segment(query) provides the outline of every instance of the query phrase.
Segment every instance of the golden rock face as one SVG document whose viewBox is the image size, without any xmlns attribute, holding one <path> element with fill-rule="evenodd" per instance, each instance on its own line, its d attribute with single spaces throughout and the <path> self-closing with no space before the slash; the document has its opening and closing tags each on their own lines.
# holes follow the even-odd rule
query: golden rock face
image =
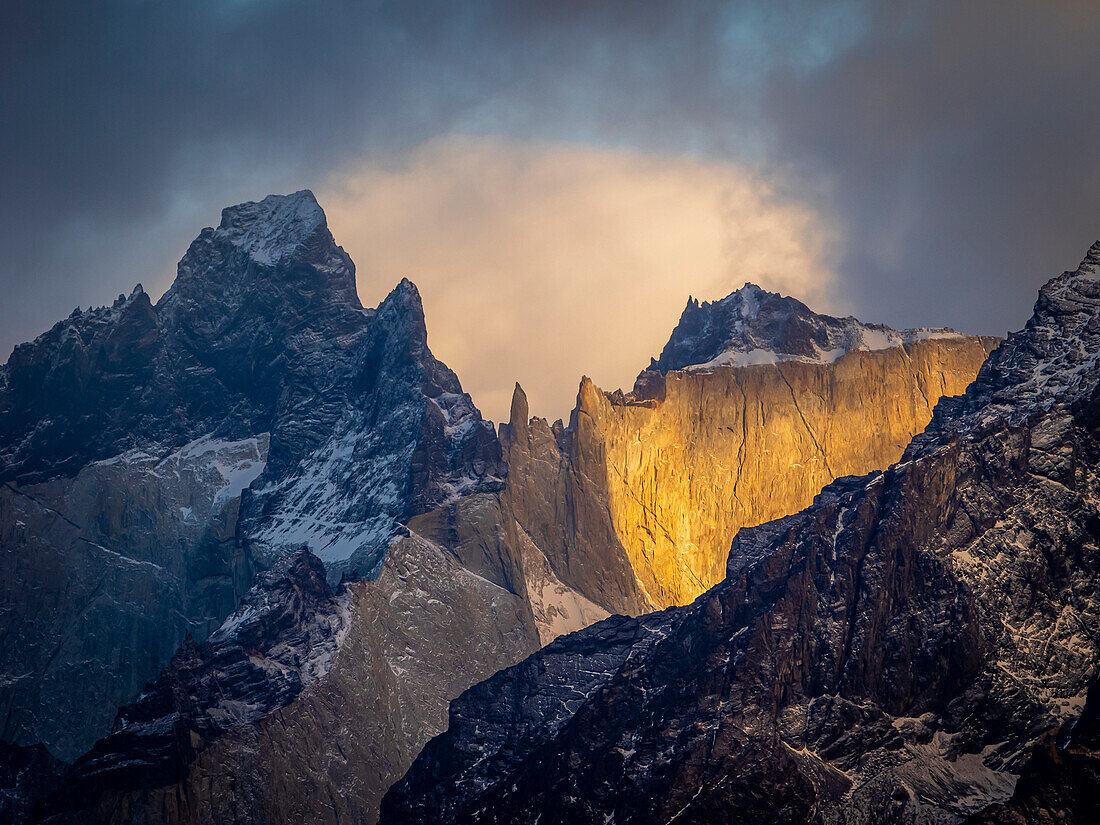
<svg viewBox="0 0 1100 825">
<path fill-rule="evenodd" d="M 689 603 L 723 578 L 731 541 L 741 527 L 760 524 L 804 509 L 823 486 L 839 476 L 869 473 L 899 460 L 910 439 L 926 427 L 938 398 L 963 392 L 999 339 L 963 337 L 925 340 L 887 350 L 850 352 L 829 365 L 792 362 L 696 372 L 670 372 L 663 380 L 663 396 L 640 402 L 608 396 L 584 378 L 569 430 L 554 435 L 540 418 L 509 428 L 525 438 L 506 440 L 512 509 L 520 526 L 538 520 L 539 512 L 569 512 L 577 535 L 604 537 L 599 553 L 610 568 L 616 555 L 625 554 L 643 601 L 657 607 Z M 563 580 L 590 595 L 594 585 L 565 574 Z"/>
</svg>

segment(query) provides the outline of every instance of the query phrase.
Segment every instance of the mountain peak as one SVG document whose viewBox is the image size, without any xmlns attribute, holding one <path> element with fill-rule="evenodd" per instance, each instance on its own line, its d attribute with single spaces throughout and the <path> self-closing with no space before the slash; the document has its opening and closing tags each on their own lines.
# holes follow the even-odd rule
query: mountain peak
<svg viewBox="0 0 1100 825">
<path fill-rule="evenodd" d="M 394 287 L 387 299 L 388 300 L 392 299 L 404 302 L 422 303 L 419 291 L 415 284 L 407 277 L 402 277 L 401 281 Z"/>
<path fill-rule="evenodd" d="M 529 406 L 527 397 L 525 392 L 517 380 L 515 384 L 510 407 L 510 412 L 509 423 L 511 427 L 527 427 L 529 416 Z"/>
<path fill-rule="evenodd" d="M 309 238 L 321 227 L 327 228 L 327 219 L 311 190 L 304 189 L 288 195 L 270 195 L 257 202 L 248 202 L 223 209 L 220 224 L 216 232 L 244 251 L 259 264 L 272 266 Z"/>
<path fill-rule="evenodd" d="M 400 322 L 401 326 L 409 329 L 416 339 L 426 343 L 426 325 L 422 301 L 419 291 L 413 282 L 405 277 L 393 288 L 377 309 L 381 318 L 389 318 Z"/>
<path fill-rule="evenodd" d="M 1084 275 L 1091 275 L 1096 273 L 1100 268 L 1100 239 L 1092 244 L 1078 268 L 1077 274 Z"/>
<path fill-rule="evenodd" d="M 356 291 L 354 263 L 329 233 L 325 214 L 309 189 L 286 195 L 271 195 L 259 201 L 242 203 L 222 210 L 219 228 L 204 228 L 180 261 L 176 281 L 156 305 L 171 325 L 180 320 L 190 327 L 210 326 L 212 332 L 241 326 L 234 319 L 242 313 L 263 315 L 274 325 L 312 326 L 319 328 L 330 320 L 358 314 L 363 310 Z"/>
<path fill-rule="evenodd" d="M 750 281 L 740 288 L 714 303 L 690 299 L 659 359 L 653 361 L 647 371 L 704 370 L 722 367 L 739 367 L 793 360 L 815 363 L 829 363 L 849 351 L 886 349 L 924 338 L 959 337 L 958 333 L 945 328 L 896 330 L 881 324 L 865 324 L 852 317 L 839 318 L 814 312 L 797 299 L 768 291 Z"/>
</svg>

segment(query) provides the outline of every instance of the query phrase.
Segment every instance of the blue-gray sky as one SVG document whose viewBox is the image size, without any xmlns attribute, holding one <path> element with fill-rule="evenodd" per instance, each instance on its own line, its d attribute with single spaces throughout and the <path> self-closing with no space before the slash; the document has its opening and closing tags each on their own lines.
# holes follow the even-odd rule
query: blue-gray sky
<svg viewBox="0 0 1100 825">
<path fill-rule="evenodd" d="M 224 205 L 308 186 L 320 196 L 338 238 L 358 261 L 362 298 L 371 303 L 407 273 L 424 293 L 433 345 L 495 418 L 513 379 L 530 386 L 534 411 L 560 415 L 582 371 L 610 384 L 626 384 L 659 345 L 689 293 L 712 299 L 750 277 L 829 309 L 899 326 L 942 325 L 997 335 L 1023 323 L 1041 281 L 1078 261 L 1100 230 L 1100 5 L 1090 0 L 646 2 L 302 2 L 298 0 L 23 2 L 0 8 L 0 358 L 79 305 L 102 304 L 140 280 L 154 292 L 165 287 L 188 242 Z M 636 284 L 633 300 L 616 299 Z"/>
</svg>

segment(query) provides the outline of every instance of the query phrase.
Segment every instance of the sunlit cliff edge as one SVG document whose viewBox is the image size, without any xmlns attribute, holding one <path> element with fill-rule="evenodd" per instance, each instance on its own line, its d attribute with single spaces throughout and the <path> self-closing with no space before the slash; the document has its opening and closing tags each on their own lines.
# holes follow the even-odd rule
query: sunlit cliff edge
<svg viewBox="0 0 1100 825">
<path fill-rule="evenodd" d="M 910 439 L 925 428 L 940 397 L 961 394 L 1000 339 L 953 334 L 904 341 L 879 349 L 852 349 L 831 360 L 789 357 L 769 351 L 773 362 L 734 367 L 728 355 L 724 364 L 643 373 L 633 394 L 607 393 L 583 378 L 568 428 L 528 414 L 526 397 L 517 384 L 509 424 L 500 428 L 509 472 L 506 492 L 518 523 L 554 558 L 554 547 L 569 543 L 553 533 L 566 523 L 574 533 L 572 547 L 602 541 L 614 589 L 625 589 L 614 556 L 625 558 L 642 599 L 657 607 L 687 604 L 723 578 L 730 541 L 742 527 L 760 524 L 802 510 L 825 484 L 841 476 L 864 474 L 897 462 Z M 578 566 L 591 555 L 562 549 L 560 562 L 567 582 L 587 576 Z"/>
</svg>

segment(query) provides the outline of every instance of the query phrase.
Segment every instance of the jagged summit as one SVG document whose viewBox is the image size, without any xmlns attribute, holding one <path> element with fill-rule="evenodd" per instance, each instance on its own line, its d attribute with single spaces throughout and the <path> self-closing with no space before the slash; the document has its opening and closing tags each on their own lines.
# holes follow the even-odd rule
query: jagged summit
<svg viewBox="0 0 1100 825">
<path fill-rule="evenodd" d="M 415 284 L 405 276 L 401 281 L 393 288 L 377 309 L 380 315 L 390 319 L 392 323 L 400 324 L 410 339 L 419 347 L 426 347 L 427 337 L 426 320 L 421 296 Z"/>
<path fill-rule="evenodd" d="M 167 323 L 191 327 L 211 326 L 215 328 L 238 326 L 241 316 L 279 316 L 280 326 L 338 324 L 342 329 L 360 324 L 353 316 L 363 310 L 356 291 L 354 264 L 330 233 L 324 213 L 309 189 L 289 195 L 268 197 L 224 209 L 219 228 L 204 228 L 179 263 L 176 280 L 156 305 Z"/>
<path fill-rule="evenodd" d="M 257 573 L 306 547 L 321 560 L 332 582 L 374 573 L 409 520 L 444 503 L 500 489 L 505 475 L 498 440 L 456 378 L 429 350 L 422 302 L 415 286 L 404 278 L 377 309 L 364 310 L 355 292 L 354 265 L 330 234 L 323 211 L 311 193 L 304 191 L 228 208 L 217 228 L 204 228 L 183 257 L 175 283 L 155 305 L 140 286 L 105 307 L 78 310 L 33 342 L 18 346 L 0 372 L 0 559 L 0 603 L 19 607 L 3 619 L 6 657 L 0 663 L 0 701 L 26 711 L 10 715 L 2 734 L 10 741 L 42 742 L 66 760 L 82 752 L 109 727 L 114 712 L 164 665 L 187 631 L 199 639 L 222 621 Z"/>
<path fill-rule="evenodd" d="M 1100 240 L 1096 240 L 1092 245 L 1086 254 L 1086 256 L 1077 270 L 1078 274 L 1090 274 L 1095 276 L 1097 269 L 1100 269 Z"/>
<path fill-rule="evenodd" d="M 175 446 L 215 431 L 222 437 L 239 438 L 275 432 L 268 473 L 293 473 L 298 461 L 327 442 L 337 421 L 349 427 L 353 411 L 408 405 L 408 427 L 427 415 L 448 442 L 442 451 L 452 462 L 428 462 L 433 469 L 406 488 L 402 480 L 383 509 L 395 516 L 408 504 L 407 497 L 439 500 L 454 491 L 477 488 L 482 474 L 499 475 L 489 433 L 455 375 L 429 352 L 422 300 L 415 285 L 404 277 L 377 309 L 364 310 L 356 293 L 354 264 L 330 234 L 324 213 L 310 190 L 227 207 L 218 228 L 204 228 L 180 261 L 176 281 L 154 306 L 140 286 L 108 307 L 78 311 L 31 344 L 19 346 L 0 374 L 0 477 L 40 478 L 74 471 L 90 460 L 102 459 L 131 448 L 169 442 Z M 419 441 L 403 427 L 394 428 L 392 449 Z"/>
<path fill-rule="evenodd" d="M 529 416 L 529 404 L 527 395 L 517 380 L 515 384 L 510 407 L 509 426 L 514 427 L 518 426 L 523 427 L 527 425 Z"/>
<path fill-rule="evenodd" d="M 839 318 L 814 312 L 797 299 L 767 291 L 752 283 L 747 284 L 719 301 L 702 303 L 690 297 L 678 323 L 659 358 L 653 360 L 647 370 L 664 374 L 672 370 L 703 370 L 726 366 L 746 366 L 792 360 L 828 364 L 850 350 L 877 350 L 891 348 L 925 338 L 961 337 L 959 333 L 946 328 L 895 330 L 880 324 L 865 324 L 852 317 Z"/>
<path fill-rule="evenodd" d="M 310 190 L 305 189 L 285 196 L 270 195 L 258 202 L 248 202 L 223 209 L 220 224 L 216 232 L 224 236 L 258 263 L 273 266 L 307 240 L 321 228 L 327 229 L 326 215 Z"/>
</svg>

